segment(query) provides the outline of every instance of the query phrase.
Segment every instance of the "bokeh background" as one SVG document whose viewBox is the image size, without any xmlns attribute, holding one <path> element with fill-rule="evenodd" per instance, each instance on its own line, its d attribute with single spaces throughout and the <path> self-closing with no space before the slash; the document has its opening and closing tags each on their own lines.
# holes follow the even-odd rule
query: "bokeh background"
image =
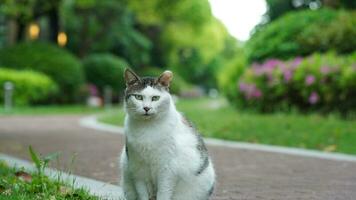
<svg viewBox="0 0 356 200">
<path fill-rule="evenodd" d="M 170 91 L 176 96 L 178 106 L 197 126 L 205 136 L 230 140 L 305 148 L 356 154 L 356 123 L 355 119 L 356 97 L 356 0 L 260 0 L 265 7 L 264 14 L 247 36 L 238 38 L 226 27 L 226 23 L 212 13 L 220 1 L 196 0 L 152 0 L 148 1 L 134 0 L 1 0 L 0 11 L 0 103 L 5 105 L 0 109 L 1 115 L 28 115 L 73 113 L 77 114 L 102 113 L 101 121 L 122 126 L 123 113 L 121 106 L 124 86 L 123 71 L 127 66 L 144 76 L 156 76 L 166 69 L 174 71 L 174 80 Z M 235 18 L 231 14 L 229 25 L 236 23 L 235 29 L 239 30 L 240 24 L 249 23 L 249 16 Z M 251 1 L 249 13 L 259 10 Z M 242 2 L 235 12 L 244 8 Z M 229 9 L 234 9 L 234 3 Z"/>
</svg>

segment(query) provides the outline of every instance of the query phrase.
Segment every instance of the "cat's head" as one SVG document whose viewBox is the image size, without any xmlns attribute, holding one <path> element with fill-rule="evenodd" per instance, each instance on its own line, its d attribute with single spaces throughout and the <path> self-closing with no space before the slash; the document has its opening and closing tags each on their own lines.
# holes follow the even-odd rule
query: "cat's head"
<svg viewBox="0 0 356 200">
<path fill-rule="evenodd" d="M 162 116 L 169 111 L 171 104 L 172 99 L 169 93 L 169 89 L 170 83 L 173 77 L 173 73 L 170 71 L 164 71 L 160 76 L 156 77 L 140 77 L 131 70 L 127 68 L 124 73 L 124 78 L 126 83 L 125 96 L 125 108 L 126 112 L 129 116 L 134 118 L 147 120 Z"/>
</svg>

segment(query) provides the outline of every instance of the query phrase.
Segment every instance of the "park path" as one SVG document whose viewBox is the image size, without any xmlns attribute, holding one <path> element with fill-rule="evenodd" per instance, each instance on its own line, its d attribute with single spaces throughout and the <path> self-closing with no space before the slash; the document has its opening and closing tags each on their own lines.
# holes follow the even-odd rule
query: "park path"
<svg viewBox="0 0 356 200">
<path fill-rule="evenodd" d="M 314 158 L 250 150 L 213 146 L 207 146 L 215 164 L 217 175 L 217 185 L 213 200 L 258 200 L 263 199 L 272 200 L 356 200 L 356 162 L 326 160 Z M 0 116 L 0 152 L 21 158 L 29 160 L 27 149 L 30 144 L 38 151 L 43 154 L 54 152 L 62 152 L 59 162 L 51 166 L 59 169 L 70 169 L 76 174 L 106 182 L 117 184 L 119 178 L 118 163 L 117 159 L 123 144 L 123 136 L 81 127 L 78 121 L 84 116 L 78 115 L 61 115 L 59 116 Z M 75 154 L 74 164 L 70 163 Z"/>
</svg>

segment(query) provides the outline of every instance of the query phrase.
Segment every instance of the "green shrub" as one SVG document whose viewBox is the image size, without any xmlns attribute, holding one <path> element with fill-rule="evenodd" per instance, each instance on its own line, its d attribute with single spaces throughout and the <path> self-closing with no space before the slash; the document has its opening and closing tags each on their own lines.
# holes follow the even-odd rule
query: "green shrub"
<svg viewBox="0 0 356 200">
<path fill-rule="evenodd" d="M 239 55 L 238 55 L 232 60 L 221 70 L 218 72 L 217 77 L 219 89 L 230 101 L 236 101 L 238 93 L 236 91 L 236 80 L 239 80 L 240 77 L 244 72 L 247 66 L 248 66 L 246 58 L 244 54 L 243 53 Z"/>
<path fill-rule="evenodd" d="M 336 51 L 339 53 L 350 53 L 356 49 L 356 12 L 339 12 L 337 18 L 333 20 L 327 24 L 313 24 L 299 35 L 298 42 L 304 51 L 305 49 L 305 53 L 309 53 L 313 50 L 323 51 L 327 51 L 331 49 Z"/>
<path fill-rule="evenodd" d="M 315 54 L 304 59 L 298 58 L 285 62 L 273 59 L 268 60 L 261 64 L 255 64 L 251 67 L 245 70 L 240 79 L 235 81 L 238 83 L 237 93 L 243 98 L 237 98 L 237 104 L 245 108 L 251 108 L 266 112 L 285 110 L 290 110 L 294 108 L 304 111 L 318 111 L 327 112 L 337 110 L 344 114 L 355 111 L 356 107 L 356 67 L 355 54 L 348 56 L 338 56 L 334 53 L 326 54 Z"/>
<path fill-rule="evenodd" d="M 79 60 L 71 54 L 65 50 L 49 44 L 41 43 L 24 43 L 0 50 L 0 64 L 15 69 L 28 69 L 41 72 L 47 75 L 56 82 L 59 87 L 60 93 L 54 97 L 56 102 L 70 102 L 75 100 L 77 92 L 80 86 L 84 82 L 84 78 L 81 64 Z"/>
<path fill-rule="evenodd" d="M 86 78 L 88 82 L 93 84 L 98 87 L 99 91 L 102 93 L 105 87 L 106 86 L 110 86 L 113 90 L 113 94 L 118 97 L 123 91 L 125 87 L 124 76 L 123 76 L 125 68 L 129 66 L 127 62 L 123 59 L 114 55 L 108 54 L 93 54 L 83 59 L 83 64 Z"/>
<path fill-rule="evenodd" d="M 356 46 L 356 16 L 354 11 L 347 12 L 346 11 L 322 9 L 317 11 L 307 10 L 292 12 L 280 18 L 253 34 L 247 45 L 248 57 L 249 61 L 261 61 L 268 58 L 288 59 L 298 56 L 305 56 L 317 52 L 324 52 L 330 50 L 334 50 L 339 53 L 349 53 L 355 50 Z"/>
<path fill-rule="evenodd" d="M 171 93 L 179 95 L 180 94 L 184 91 L 187 90 L 189 90 L 192 86 L 188 83 L 177 73 L 173 72 L 173 79 L 172 83 L 170 87 L 170 91 Z M 158 77 L 164 70 L 159 68 L 151 67 L 147 67 L 140 71 L 138 71 L 139 76 L 140 75 L 143 76 L 147 76 Z"/>
<path fill-rule="evenodd" d="M 24 70 L 24 71 L 13 70 L 11 69 L 0 68 L 0 102 L 3 102 L 4 98 L 4 86 L 3 88 L 4 83 L 9 81 L 13 83 L 14 85 L 13 98 L 15 105 L 26 105 L 44 101 L 48 99 L 51 95 L 56 93 L 58 88 L 54 81 L 53 81 L 47 76 L 43 74 L 37 72 Z"/>
</svg>

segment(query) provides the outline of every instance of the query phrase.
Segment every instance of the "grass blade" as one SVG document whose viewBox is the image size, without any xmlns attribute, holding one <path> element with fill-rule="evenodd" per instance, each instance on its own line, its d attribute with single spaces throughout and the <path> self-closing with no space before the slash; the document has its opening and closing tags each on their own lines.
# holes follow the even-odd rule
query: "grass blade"
<svg viewBox="0 0 356 200">
<path fill-rule="evenodd" d="M 41 161 L 37 154 L 36 153 L 33 149 L 31 145 L 30 144 L 29 149 L 30 155 L 32 160 L 35 164 L 37 169 L 38 169 L 38 173 L 40 173 L 41 169 Z"/>
</svg>

